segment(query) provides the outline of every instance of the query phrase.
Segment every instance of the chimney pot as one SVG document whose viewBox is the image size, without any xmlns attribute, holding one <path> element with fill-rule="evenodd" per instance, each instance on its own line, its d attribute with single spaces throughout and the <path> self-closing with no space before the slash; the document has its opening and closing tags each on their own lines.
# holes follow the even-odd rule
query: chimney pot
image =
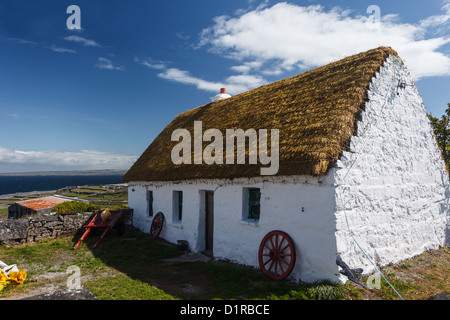
<svg viewBox="0 0 450 320">
<path fill-rule="evenodd" d="M 210 98 L 211 102 L 214 102 L 218 100 L 225 99 L 230 97 L 232 96 L 226 93 L 226 88 L 221 88 L 220 91 L 220 93 L 215 96 Z"/>
</svg>

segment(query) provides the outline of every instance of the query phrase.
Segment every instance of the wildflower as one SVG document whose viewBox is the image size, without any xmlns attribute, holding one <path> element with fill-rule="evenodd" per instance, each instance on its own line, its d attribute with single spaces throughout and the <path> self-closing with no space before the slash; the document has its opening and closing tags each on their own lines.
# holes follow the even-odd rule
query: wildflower
<svg viewBox="0 0 450 320">
<path fill-rule="evenodd" d="M 15 283 L 20 284 L 26 279 L 27 275 L 25 271 L 24 270 L 21 270 L 17 271 L 11 271 L 8 276 L 8 283 L 10 283 L 14 281 Z"/>
<path fill-rule="evenodd" d="M 7 284 L 6 280 L 7 278 L 6 274 L 4 274 L 1 270 L 0 268 L 0 291 L 2 291 Z"/>
</svg>

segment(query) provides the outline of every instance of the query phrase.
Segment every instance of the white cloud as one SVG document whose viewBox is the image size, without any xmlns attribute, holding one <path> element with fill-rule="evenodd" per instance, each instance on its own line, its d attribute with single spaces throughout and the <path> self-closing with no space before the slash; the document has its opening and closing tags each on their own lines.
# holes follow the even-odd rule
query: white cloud
<svg viewBox="0 0 450 320">
<path fill-rule="evenodd" d="M 188 41 L 190 38 L 190 36 L 185 34 L 184 32 L 180 32 L 176 33 L 177 38 L 181 39 L 179 40 Z"/>
<path fill-rule="evenodd" d="M 226 78 L 225 82 L 225 86 L 230 93 L 235 93 L 242 92 L 254 88 L 258 87 L 267 83 L 265 79 L 259 76 L 255 75 L 249 75 L 243 74 L 245 75 L 237 75 Z"/>
<path fill-rule="evenodd" d="M 392 46 L 406 62 L 412 74 L 417 78 L 431 76 L 450 75 L 450 56 L 436 50 L 450 42 L 450 36 L 438 36 L 426 39 L 425 35 L 432 27 L 441 26 L 449 21 L 450 4 L 446 3 L 443 8 L 446 14 L 430 17 L 415 24 L 400 23 L 396 14 L 382 16 L 380 23 L 374 26 L 368 22 L 368 16 L 351 16 L 351 11 L 335 8 L 326 12 L 322 6 L 315 5 L 304 7 L 286 3 L 279 3 L 271 7 L 262 6 L 236 17 L 222 16 L 214 18 L 214 25 L 203 30 L 200 36 L 200 46 L 208 46 L 209 50 L 222 56 L 240 61 L 249 60 L 262 66 L 271 65 L 264 68 L 262 74 L 280 74 L 283 70 L 311 68 L 323 65 L 346 56 L 361 52 L 380 46 Z M 247 72 L 252 69 L 246 63 L 234 67 L 235 71 Z"/>
<path fill-rule="evenodd" d="M 232 70 L 241 73 L 247 73 L 253 70 L 257 70 L 261 67 L 262 63 L 259 61 L 253 61 L 249 62 L 246 62 L 241 65 L 231 67 Z"/>
<path fill-rule="evenodd" d="M 188 71 L 177 68 L 167 68 L 167 63 L 135 59 L 135 61 L 152 69 L 163 71 L 157 75 L 161 78 L 192 86 L 204 91 L 217 92 L 219 88 L 226 87 L 229 93 L 236 94 L 266 84 L 265 76 L 281 76 L 287 72 L 302 71 L 324 65 L 351 55 L 381 46 L 389 46 L 396 50 L 406 63 L 413 76 L 417 79 L 425 77 L 450 75 L 450 55 L 437 51 L 450 42 L 447 29 L 450 19 L 450 0 L 444 0 L 442 8 L 443 14 L 431 16 L 414 24 L 402 23 L 399 15 L 390 13 L 383 15 L 379 12 L 379 20 L 373 8 L 382 9 L 377 6 L 367 7 L 367 15 L 354 15 L 351 10 L 346 10 L 336 7 L 327 12 L 321 5 L 300 6 L 284 2 L 268 7 L 269 0 L 264 0 L 255 7 L 250 0 L 248 9 L 234 11 L 235 16 L 218 16 L 213 19 L 214 24 L 202 31 L 196 49 L 206 48 L 212 53 L 237 62 L 229 71 L 240 73 L 217 81 L 210 81 L 194 76 Z M 436 36 L 427 38 L 428 33 Z"/>
<path fill-rule="evenodd" d="M 444 14 L 431 16 L 427 18 L 420 21 L 420 26 L 425 28 L 434 27 L 439 27 L 445 25 L 449 26 L 448 25 L 450 22 L 450 1 L 446 1 L 442 8 L 444 12 Z"/>
<path fill-rule="evenodd" d="M 8 117 L 16 119 L 20 119 L 22 117 L 18 114 L 14 113 L 10 114 L 7 114 Z"/>
<path fill-rule="evenodd" d="M 167 67 L 163 64 L 162 63 L 152 64 L 146 61 L 142 61 L 144 62 L 141 62 L 141 64 L 146 66 L 152 69 L 161 70 L 166 68 Z"/>
<path fill-rule="evenodd" d="M 33 41 L 17 38 L 7 38 L 6 40 L 15 42 L 19 44 L 21 44 L 28 45 L 33 47 L 38 45 L 38 43 Z M 58 47 L 54 45 L 53 45 L 49 47 L 46 45 L 43 46 L 46 48 L 50 48 L 50 50 L 61 53 L 76 53 L 76 51 L 74 50 L 62 47 Z M 92 40 L 88 40 L 84 39 L 87 41 L 91 41 Z M 68 40 L 71 41 L 76 41 L 74 40 Z M 76 37 L 78 36 L 74 36 L 72 37 Z M 65 37 L 68 38 L 70 37 Z"/>
<path fill-rule="evenodd" d="M 9 41 L 12 41 L 17 43 L 19 44 L 23 44 L 32 46 L 36 46 L 37 44 L 36 42 L 24 39 L 16 38 L 8 38 L 5 40 Z"/>
<path fill-rule="evenodd" d="M 100 69 L 125 71 L 124 70 L 126 69 L 122 66 L 115 66 L 112 62 L 112 61 L 103 57 L 99 57 L 98 60 L 98 61 L 95 66 L 96 67 Z"/>
<path fill-rule="evenodd" d="M 208 91 L 217 91 L 223 84 L 202 80 L 202 79 L 191 76 L 188 71 L 180 70 L 176 68 L 169 68 L 163 72 L 158 74 L 159 77 L 164 79 L 173 81 L 185 84 L 192 85 L 196 86 L 198 89 Z"/>
<path fill-rule="evenodd" d="M 165 63 L 160 61 L 156 61 L 156 62 L 150 59 L 144 59 L 134 58 L 134 61 L 147 67 L 151 69 L 160 70 L 162 70 L 166 68 L 166 64 Z"/>
<path fill-rule="evenodd" d="M 93 40 L 88 39 L 75 35 L 70 35 L 72 36 L 67 36 L 63 39 L 65 40 L 74 42 L 79 43 L 85 46 L 89 46 L 100 47 L 100 45 L 96 42 Z"/>
<path fill-rule="evenodd" d="M 76 51 L 74 50 L 62 47 L 57 47 L 53 45 L 53 46 L 50 47 L 51 50 L 59 53 L 76 53 Z"/>
<path fill-rule="evenodd" d="M 221 88 L 225 87 L 229 93 L 234 94 L 238 93 L 257 87 L 266 83 L 266 82 L 262 77 L 250 75 L 243 75 L 231 76 L 220 82 L 207 81 L 190 75 L 191 74 L 187 71 L 180 70 L 176 68 L 170 68 L 157 75 L 161 78 L 189 85 L 193 85 L 201 90 L 218 93 Z"/>
<path fill-rule="evenodd" d="M 128 169 L 134 162 L 138 158 L 135 156 L 125 155 L 112 152 L 105 152 L 90 150 L 81 150 L 76 152 L 62 151 L 24 151 L 11 149 L 0 147 L 0 172 L 2 168 L 13 167 L 20 167 L 24 170 L 39 168 L 41 170 L 68 170 L 123 169 Z"/>
</svg>

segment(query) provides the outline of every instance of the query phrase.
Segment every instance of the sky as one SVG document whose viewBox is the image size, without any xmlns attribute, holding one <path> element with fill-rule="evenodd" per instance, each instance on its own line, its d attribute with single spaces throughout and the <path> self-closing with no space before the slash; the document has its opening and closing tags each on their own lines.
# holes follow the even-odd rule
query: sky
<svg viewBox="0 0 450 320">
<path fill-rule="evenodd" d="M 223 87 L 232 95 L 301 73 L 351 55 L 381 46 L 390 46 L 399 53 L 413 76 L 421 94 L 428 113 L 440 118 L 450 102 L 450 0 L 411 1 L 345 0 L 326 1 L 312 0 L 275 1 L 271 0 L 195 0 L 135 1 L 113 0 L 106 1 L 86 0 L 0 0 L 0 173 L 15 172 L 104 169 L 128 169 L 163 129 L 180 113 L 207 103 Z M 80 11 L 66 10 L 75 4 Z"/>
</svg>

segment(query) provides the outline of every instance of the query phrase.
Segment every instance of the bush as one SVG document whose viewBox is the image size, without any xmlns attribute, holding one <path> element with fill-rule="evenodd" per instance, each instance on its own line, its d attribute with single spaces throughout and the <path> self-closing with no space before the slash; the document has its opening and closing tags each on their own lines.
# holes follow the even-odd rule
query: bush
<svg viewBox="0 0 450 320">
<path fill-rule="evenodd" d="M 293 300 L 340 300 L 345 298 L 344 293 L 344 287 L 339 284 L 330 282 L 325 280 L 326 281 L 311 283 L 301 283 L 297 285 L 297 288 L 284 295 L 279 296 L 273 295 L 269 296 L 270 299 Z"/>
<path fill-rule="evenodd" d="M 102 205 L 97 205 L 76 201 L 70 201 L 59 204 L 52 209 L 52 212 L 62 213 L 71 212 L 83 213 L 88 212 L 92 212 L 97 211 L 102 209 Z"/>
</svg>

